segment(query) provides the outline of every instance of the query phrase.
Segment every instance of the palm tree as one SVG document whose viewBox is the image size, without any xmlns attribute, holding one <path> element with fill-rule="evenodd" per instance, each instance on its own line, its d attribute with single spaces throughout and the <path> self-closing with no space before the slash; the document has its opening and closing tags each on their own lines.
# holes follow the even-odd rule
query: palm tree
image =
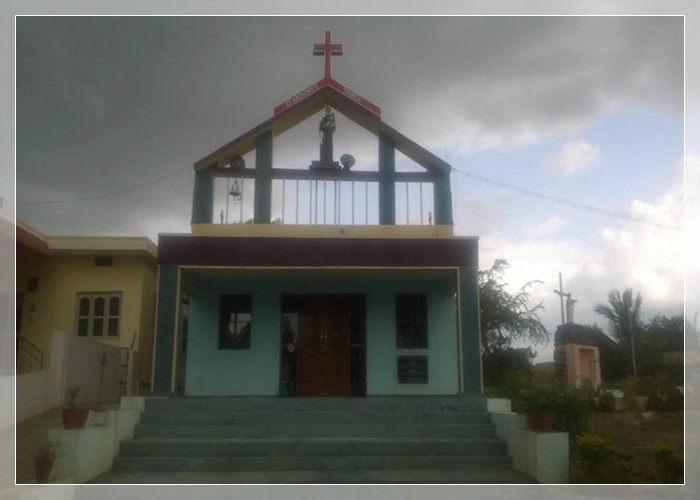
<svg viewBox="0 0 700 500">
<path fill-rule="evenodd" d="M 636 368 L 634 359 L 633 332 L 635 331 L 639 332 L 641 324 L 640 317 L 640 311 L 643 300 L 639 292 L 633 299 L 633 290 L 630 288 L 625 290 L 622 294 L 617 290 L 613 290 L 608 293 L 608 305 L 604 305 L 600 304 L 595 307 L 595 312 L 601 315 L 609 320 L 613 335 L 628 359 L 630 351 L 632 355 L 632 373 L 635 374 Z"/>
</svg>

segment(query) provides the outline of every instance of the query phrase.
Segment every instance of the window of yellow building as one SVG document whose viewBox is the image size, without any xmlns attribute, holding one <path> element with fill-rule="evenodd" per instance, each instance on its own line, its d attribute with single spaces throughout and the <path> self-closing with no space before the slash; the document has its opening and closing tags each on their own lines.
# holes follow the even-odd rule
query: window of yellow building
<svg viewBox="0 0 700 500">
<path fill-rule="evenodd" d="M 106 337 L 110 337 L 114 338 L 119 336 L 120 324 L 121 303 L 122 297 L 120 292 L 115 292 L 111 293 L 79 293 L 77 299 L 77 318 L 76 323 L 78 336 Z"/>
</svg>

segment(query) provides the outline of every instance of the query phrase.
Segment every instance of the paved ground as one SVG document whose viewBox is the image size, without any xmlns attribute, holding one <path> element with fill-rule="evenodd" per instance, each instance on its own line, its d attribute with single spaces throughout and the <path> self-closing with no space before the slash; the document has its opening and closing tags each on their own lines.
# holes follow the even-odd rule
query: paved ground
<svg viewBox="0 0 700 500">
<path fill-rule="evenodd" d="M 48 433 L 50 429 L 57 428 L 62 426 L 61 408 L 54 408 L 42 414 L 20 423 L 16 427 L 16 480 L 17 484 L 25 484 L 35 480 L 35 474 L 33 462 L 35 454 L 43 442 L 48 439 Z M 119 405 L 101 405 L 109 409 L 116 409 Z"/>
<path fill-rule="evenodd" d="M 16 436 L 17 440 L 16 449 L 16 482 L 19 484 L 24 484 L 34 480 L 35 476 L 33 461 L 34 461 L 34 455 L 44 441 L 48 440 L 48 431 L 53 428 L 62 426 L 61 415 L 61 409 L 56 408 L 18 424 L 16 428 Z"/>
<path fill-rule="evenodd" d="M 512 470 L 484 471 L 433 470 L 424 471 L 404 470 L 385 470 L 383 471 L 272 471 L 220 473 L 186 472 L 159 473 L 155 472 L 117 472 L 111 471 L 92 480 L 90 484 L 301 484 L 465 484 L 484 483 L 491 484 L 524 483 L 532 484 L 534 480 L 529 476 Z"/>
</svg>

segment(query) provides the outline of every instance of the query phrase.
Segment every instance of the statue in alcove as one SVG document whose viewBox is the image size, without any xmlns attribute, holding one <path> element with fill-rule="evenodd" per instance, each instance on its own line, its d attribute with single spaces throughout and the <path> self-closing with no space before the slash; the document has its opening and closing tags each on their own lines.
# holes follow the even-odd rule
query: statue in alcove
<svg viewBox="0 0 700 500">
<path fill-rule="evenodd" d="M 322 165 L 325 164 L 329 165 L 333 163 L 333 140 L 332 135 L 336 129 L 335 116 L 330 106 L 326 105 L 325 108 L 325 113 L 319 125 L 319 135 L 321 136 L 320 157 L 320 161 Z"/>
</svg>

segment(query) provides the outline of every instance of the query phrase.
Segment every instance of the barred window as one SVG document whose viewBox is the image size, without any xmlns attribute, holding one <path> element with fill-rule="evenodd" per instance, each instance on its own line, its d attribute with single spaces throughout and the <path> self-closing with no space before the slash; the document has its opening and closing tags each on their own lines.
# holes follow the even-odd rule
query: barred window
<svg viewBox="0 0 700 500">
<path fill-rule="evenodd" d="M 411 295 L 406 295 L 400 294 L 396 296 L 396 347 L 399 349 L 428 349 L 427 309 L 427 300 L 426 295 L 415 294 Z"/>
<path fill-rule="evenodd" d="M 251 336 L 252 306 L 252 297 L 249 295 L 221 295 L 220 314 L 219 343 L 219 349 L 245 350 L 250 349 Z"/>
<path fill-rule="evenodd" d="M 115 338 L 119 337 L 120 329 L 120 321 L 122 296 L 121 292 L 113 292 L 109 293 L 79 293 L 77 297 L 77 305 L 76 332 L 78 336 L 89 337 L 96 337 Z"/>
</svg>

